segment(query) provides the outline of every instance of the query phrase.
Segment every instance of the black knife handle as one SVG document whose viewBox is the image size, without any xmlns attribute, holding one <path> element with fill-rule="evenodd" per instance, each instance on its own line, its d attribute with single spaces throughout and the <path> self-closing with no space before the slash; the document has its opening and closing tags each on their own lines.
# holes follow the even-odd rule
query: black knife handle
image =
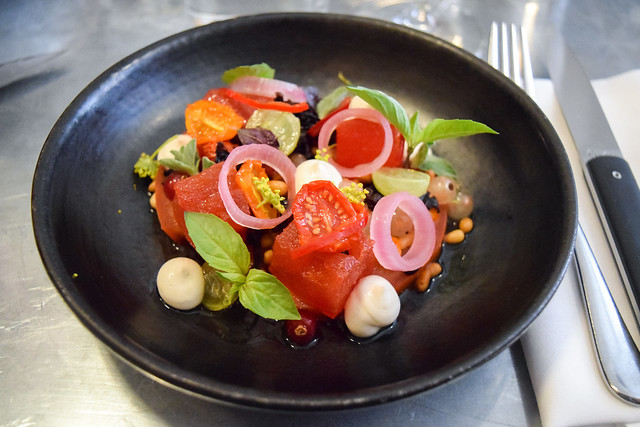
<svg viewBox="0 0 640 427">
<path fill-rule="evenodd" d="M 599 201 L 599 208 L 604 217 L 609 229 L 608 237 L 613 240 L 612 249 L 617 252 L 617 260 L 623 276 L 626 272 L 626 284 L 633 296 L 636 315 L 640 306 L 640 190 L 629 165 L 623 158 L 612 156 L 602 156 L 594 158 L 587 162 L 587 168 Z"/>
</svg>

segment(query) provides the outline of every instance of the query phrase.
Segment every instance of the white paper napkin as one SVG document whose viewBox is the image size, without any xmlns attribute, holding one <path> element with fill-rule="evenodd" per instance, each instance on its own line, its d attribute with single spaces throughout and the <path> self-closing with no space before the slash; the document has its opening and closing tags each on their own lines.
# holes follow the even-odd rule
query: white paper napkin
<svg viewBox="0 0 640 427">
<path fill-rule="evenodd" d="M 615 424 L 640 422 L 640 408 L 623 402 L 608 389 L 601 376 L 592 343 L 576 272 L 572 264 L 552 300 L 523 336 L 522 341 L 542 421 L 544 427 Z M 551 121 L 565 146 L 575 175 L 579 206 L 579 219 L 620 311 L 636 341 L 639 335 L 626 294 L 585 180 L 578 154 L 555 96 L 552 84 L 549 80 L 536 80 L 536 101 Z M 594 88 L 623 154 L 633 170 L 636 180 L 640 180 L 640 70 L 634 70 L 623 74 L 593 82 Z"/>
</svg>

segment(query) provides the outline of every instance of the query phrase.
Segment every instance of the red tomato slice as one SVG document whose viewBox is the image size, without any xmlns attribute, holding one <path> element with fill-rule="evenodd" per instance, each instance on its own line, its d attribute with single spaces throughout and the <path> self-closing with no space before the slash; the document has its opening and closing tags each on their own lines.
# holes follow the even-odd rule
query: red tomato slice
<svg viewBox="0 0 640 427">
<path fill-rule="evenodd" d="M 232 220 L 227 212 L 219 195 L 218 186 L 218 180 L 223 161 L 212 166 L 197 174 L 184 179 L 174 184 L 175 198 L 175 216 L 177 221 L 190 243 L 192 243 L 189 238 L 184 220 L 184 211 L 214 214 L 228 223 L 244 238 L 246 234 L 246 228 L 239 225 Z M 235 171 L 229 174 L 228 180 L 232 195 L 235 202 L 245 213 L 250 214 L 250 209 L 242 191 L 235 182 Z"/>
<path fill-rule="evenodd" d="M 384 129 L 377 123 L 362 119 L 352 119 L 343 122 L 337 126 L 335 134 L 336 140 L 336 147 L 334 156 L 334 160 L 342 166 L 351 168 L 364 163 L 368 163 L 374 160 L 382 150 L 384 143 Z M 391 153 L 384 166 L 391 167 L 401 167 L 403 163 L 404 147 L 404 138 L 400 132 L 392 125 L 393 137 L 393 145 Z"/>
<path fill-rule="evenodd" d="M 343 239 L 358 231 L 366 224 L 361 215 L 357 215 L 352 205 L 343 193 L 330 181 L 318 180 L 304 185 L 296 195 L 292 208 L 293 217 L 300 237 L 300 247 L 293 252 L 294 257 L 301 256 L 314 251 L 321 250 L 332 252 L 345 250 L 345 243 Z"/>
<path fill-rule="evenodd" d="M 351 204 L 354 209 L 356 217 L 356 223 L 359 227 L 355 233 L 356 235 L 359 231 L 359 230 L 365 227 L 368 221 L 369 217 L 369 211 L 364 204 L 360 204 L 351 202 Z M 353 242 L 352 238 L 353 234 L 342 238 L 338 241 L 327 247 L 319 250 L 325 252 L 342 252 L 348 250 L 351 246 Z"/>
</svg>

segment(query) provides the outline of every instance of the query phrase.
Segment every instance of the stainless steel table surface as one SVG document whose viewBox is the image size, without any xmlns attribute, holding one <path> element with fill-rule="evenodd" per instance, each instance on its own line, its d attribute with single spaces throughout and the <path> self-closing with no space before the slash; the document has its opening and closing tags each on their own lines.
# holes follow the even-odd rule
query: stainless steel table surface
<svg viewBox="0 0 640 427">
<path fill-rule="evenodd" d="M 183 0 L 1 0 L 0 5 L 0 64 L 13 63 L 19 69 L 0 66 L 0 426 L 63 425 L 359 425 L 513 426 L 540 424 L 535 398 L 519 343 L 463 377 L 429 392 L 376 407 L 332 413 L 297 414 L 250 410 L 203 400 L 158 384 L 119 359 L 79 323 L 55 290 L 42 265 L 34 242 L 30 214 L 31 180 L 40 149 L 56 119 L 79 92 L 102 71 L 130 53 L 160 39 L 193 26 L 192 18 L 184 12 Z M 559 26 L 582 60 L 591 78 L 610 76 L 640 66 L 640 2 L 632 0 L 532 2 L 499 0 L 460 1 L 459 17 L 465 21 L 464 35 L 462 46 L 479 55 L 485 50 L 491 20 L 524 21 L 533 31 L 532 41 L 536 76 L 546 76 L 543 58 L 549 23 Z M 330 1 L 330 11 L 353 12 L 356 0 Z M 42 61 L 20 62 L 21 57 L 39 56 Z"/>
</svg>

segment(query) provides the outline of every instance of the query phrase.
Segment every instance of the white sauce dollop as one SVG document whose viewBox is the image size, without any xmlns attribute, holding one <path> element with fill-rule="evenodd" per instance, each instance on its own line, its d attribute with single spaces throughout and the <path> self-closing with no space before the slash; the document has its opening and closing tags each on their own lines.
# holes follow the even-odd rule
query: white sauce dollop
<svg viewBox="0 0 640 427">
<path fill-rule="evenodd" d="M 169 260 L 164 263 L 159 270 L 157 276 L 157 286 L 159 294 L 166 304 L 174 308 L 181 310 L 188 310 L 197 307 L 203 300 L 205 289 L 205 284 L 204 275 L 201 266 L 195 261 L 189 258 L 183 257 L 177 257 Z"/>
<path fill-rule="evenodd" d="M 344 316 L 345 322 L 350 332 L 355 336 L 364 338 L 373 336 L 382 328 L 392 324 L 398 317 L 400 310 L 400 300 L 398 294 L 389 281 L 380 276 L 374 275 L 364 277 L 360 280 L 350 295 L 345 306 Z"/>
<path fill-rule="evenodd" d="M 296 167 L 295 180 L 296 194 L 303 185 L 316 180 L 326 180 L 330 181 L 338 187 L 342 181 L 342 177 L 339 171 L 332 165 L 328 162 L 316 159 L 311 159 L 303 162 Z"/>
</svg>

